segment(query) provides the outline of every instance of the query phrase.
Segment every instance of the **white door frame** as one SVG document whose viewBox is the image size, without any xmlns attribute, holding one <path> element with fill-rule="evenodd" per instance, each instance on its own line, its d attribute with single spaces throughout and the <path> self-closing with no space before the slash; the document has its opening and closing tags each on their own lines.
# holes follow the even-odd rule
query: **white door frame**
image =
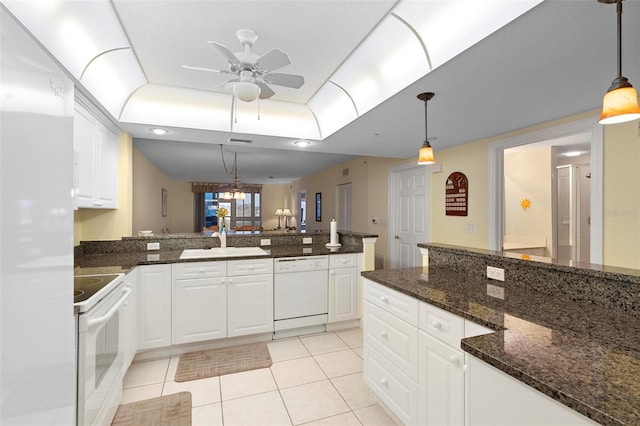
<svg viewBox="0 0 640 426">
<path fill-rule="evenodd" d="M 595 116 L 500 140 L 490 144 L 488 153 L 489 181 L 489 198 L 488 202 L 489 214 L 489 246 L 491 250 L 501 251 L 504 225 L 504 150 L 513 147 L 583 133 L 591 133 L 591 216 L 590 263 L 602 264 L 603 250 L 603 126 L 597 123 L 597 116 Z"/>
<path fill-rule="evenodd" d="M 424 169 L 425 179 L 425 187 L 428 192 L 426 199 L 425 214 L 425 220 L 424 227 L 427 239 L 425 243 L 430 242 L 430 200 L 431 194 L 429 166 L 419 165 L 413 162 L 393 167 L 389 169 L 388 178 L 388 220 L 387 222 L 388 226 L 387 230 L 389 267 L 394 268 L 398 259 L 393 258 L 394 250 L 394 240 L 393 236 L 396 235 L 396 224 L 393 218 L 394 212 L 393 207 L 398 201 L 396 191 L 397 175 L 401 172 L 420 167 Z"/>
</svg>

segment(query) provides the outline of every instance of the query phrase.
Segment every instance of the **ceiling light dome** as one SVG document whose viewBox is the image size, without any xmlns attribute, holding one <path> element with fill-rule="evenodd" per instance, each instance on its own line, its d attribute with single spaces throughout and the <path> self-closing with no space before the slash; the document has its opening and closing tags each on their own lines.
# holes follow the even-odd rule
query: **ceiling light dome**
<svg viewBox="0 0 640 426">
<path fill-rule="evenodd" d="M 233 92 L 236 97 L 240 100 L 246 102 L 251 102 L 255 100 L 260 94 L 260 87 L 254 83 L 250 82 L 237 82 L 233 87 Z"/>
</svg>

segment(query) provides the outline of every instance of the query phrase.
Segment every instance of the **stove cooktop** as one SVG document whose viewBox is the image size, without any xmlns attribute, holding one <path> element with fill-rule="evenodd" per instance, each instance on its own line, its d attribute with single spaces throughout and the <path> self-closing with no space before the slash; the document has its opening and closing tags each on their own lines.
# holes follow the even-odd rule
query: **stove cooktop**
<svg viewBox="0 0 640 426">
<path fill-rule="evenodd" d="M 94 275 L 74 276 L 74 304 L 80 306 L 87 305 L 85 302 L 89 301 L 92 297 L 101 298 L 108 293 L 111 289 L 109 288 L 111 283 L 118 285 L 114 282 L 121 278 L 124 274 L 106 274 L 102 275 Z"/>
</svg>

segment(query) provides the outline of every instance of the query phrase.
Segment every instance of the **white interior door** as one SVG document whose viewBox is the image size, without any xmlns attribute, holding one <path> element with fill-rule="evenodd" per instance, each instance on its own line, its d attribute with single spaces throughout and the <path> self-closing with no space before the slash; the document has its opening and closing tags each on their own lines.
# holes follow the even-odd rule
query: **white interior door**
<svg viewBox="0 0 640 426">
<path fill-rule="evenodd" d="M 351 231 L 352 227 L 352 186 L 351 182 L 346 184 L 338 185 L 337 190 L 337 196 L 338 200 L 337 205 L 337 225 L 339 230 Z"/>
<path fill-rule="evenodd" d="M 391 171 L 390 180 L 391 194 L 389 208 L 389 248 L 390 264 L 392 268 L 415 267 L 422 265 L 422 256 L 416 244 L 429 242 L 428 221 L 428 168 L 423 166 L 406 167 Z"/>
</svg>

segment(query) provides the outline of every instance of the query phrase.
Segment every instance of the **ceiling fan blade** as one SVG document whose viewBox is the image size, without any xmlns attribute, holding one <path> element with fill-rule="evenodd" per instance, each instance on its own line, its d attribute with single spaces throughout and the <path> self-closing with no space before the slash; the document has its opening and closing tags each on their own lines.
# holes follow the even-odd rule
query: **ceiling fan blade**
<svg viewBox="0 0 640 426">
<path fill-rule="evenodd" d="M 207 43 L 214 48 L 223 55 L 228 62 L 232 65 L 239 65 L 242 63 L 230 49 L 225 46 L 216 42 L 212 41 L 208 41 Z"/>
<path fill-rule="evenodd" d="M 263 79 L 268 83 L 276 85 L 298 89 L 304 84 L 304 77 L 300 75 L 287 74 L 279 73 L 272 73 L 263 75 Z"/>
<path fill-rule="evenodd" d="M 222 70 L 207 68 L 194 66 L 186 65 L 182 65 L 183 68 L 191 70 L 205 71 L 210 72 L 216 73 L 231 74 L 230 72 L 226 70 Z"/>
<path fill-rule="evenodd" d="M 271 88 L 264 83 L 260 81 L 259 81 L 254 82 L 260 87 L 260 93 L 259 98 L 262 99 L 267 99 L 272 97 L 275 93 Z"/>
<path fill-rule="evenodd" d="M 256 62 L 261 69 L 265 71 L 272 71 L 290 64 L 291 62 L 289 57 L 286 53 L 279 49 L 275 48 L 260 57 Z"/>
</svg>

